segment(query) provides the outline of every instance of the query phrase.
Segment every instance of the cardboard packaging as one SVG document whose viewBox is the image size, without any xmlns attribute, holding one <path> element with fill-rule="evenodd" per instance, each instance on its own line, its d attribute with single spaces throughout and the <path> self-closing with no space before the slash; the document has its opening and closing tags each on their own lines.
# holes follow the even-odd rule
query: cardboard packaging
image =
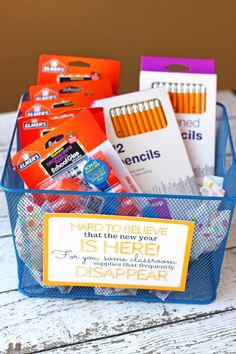
<svg viewBox="0 0 236 354">
<path fill-rule="evenodd" d="M 39 85 L 32 85 L 29 89 L 29 100 L 41 101 L 53 99 L 61 98 L 65 97 L 69 95 L 76 95 L 76 97 L 91 97 L 93 101 L 96 99 L 109 97 L 112 96 L 112 88 L 110 79 L 103 79 L 95 81 L 77 81 L 73 82 L 59 83 Z"/>
<path fill-rule="evenodd" d="M 33 117 L 52 115 L 56 115 L 61 114 L 67 110 L 79 108 L 86 108 L 91 106 L 93 102 L 93 98 L 89 96 L 80 97 L 79 95 L 71 95 L 64 98 L 59 98 L 51 100 L 35 101 L 20 101 L 19 108 L 20 116 Z"/>
<path fill-rule="evenodd" d="M 52 189 L 56 190 L 65 189 L 65 184 L 70 184 L 69 190 L 81 190 L 94 189 L 100 191 L 125 192 L 140 192 L 140 189 L 133 179 L 108 140 L 92 114 L 87 110 L 82 110 L 73 118 L 60 125 L 54 130 L 45 135 L 20 151 L 12 157 L 12 163 L 22 178 L 28 188 L 35 189 Z M 74 184 L 74 189 L 70 188 Z"/>
<path fill-rule="evenodd" d="M 170 100 L 166 91 L 162 88 L 150 90 L 141 91 L 95 101 L 95 105 L 104 109 L 106 132 L 108 138 L 111 142 L 131 174 L 142 190 L 147 193 L 182 194 L 197 194 L 192 168 L 182 139 Z"/>
<path fill-rule="evenodd" d="M 167 91 L 170 97 L 187 151 L 189 156 L 196 180 L 198 185 L 202 185 L 204 175 L 214 175 L 215 151 L 216 113 L 216 82 L 215 65 L 214 60 L 200 59 L 190 59 L 157 57 L 142 57 L 140 77 L 140 90 L 144 90 L 159 87 L 164 87 Z"/>
<path fill-rule="evenodd" d="M 22 149 L 36 140 L 45 135 L 56 128 L 61 124 L 74 117 L 84 109 L 82 108 L 75 109 L 69 110 L 58 115 L 52 115 L 31 117 L 23 116 L 18 118 L 18 125 L 20 140 L 20 144 Z M 102 130 L 105 132 L 105 126 L 103 110 L 102 108 L 85 108 L 90 111 Z"/>
<path fill-rule="evenodd" d="M 113 93 L 116 94 L 118 93 L 118 87 L 120 75 L 120 62 L 116 60 L 69 56 L 57 55 L 52 55 L 44 54 L 46 55 L 41 55 L 39 59 L 37 84 L 59 83 L 63 83 L 67 82 L 72 83 L 77 81 L 98 80 L 105 78 L 110 79 L 112 84 Z"/>
</svg>

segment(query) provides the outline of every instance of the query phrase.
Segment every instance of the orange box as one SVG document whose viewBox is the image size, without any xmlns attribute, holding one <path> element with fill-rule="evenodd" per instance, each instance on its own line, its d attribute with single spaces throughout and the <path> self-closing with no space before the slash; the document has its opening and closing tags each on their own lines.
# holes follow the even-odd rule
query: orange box
<svg viewBox="0 0 236 354">
<path fill-rule="evenodd" d="M 63 112 L 76 108 L 86 108 L 91 106 L 93 101 L 90 96 L 78 97 L 75 95 L 71 95 L 64 98 L 58 98 L 53 100 L 37 101 L 22 101 L 19 106 L 20 117 L 21 116 L 33 117 L 40 116 L 44 116 L 52 114 L 60 114 Z"/>
<path fill-rule="evenodd" d="M 76 81 L 72 83 L 69 82 L 39 85 L 34 85 L 29 88 L 29 100 L 41 101 L 55 99 L 72 95 L 76 94 L 75 95 L 80 98 L 86 97 L 91 97 L 91 100 L 102 98 L 106 98 L 112 96 L 112 88 L 110 79 L 103 79 L 95 81 L 96 80 L 90 81 Z"/>
<path fill-rule="evenodd" d="M 105 78 L 110 78 L 112 85 L 113 93 L 116 94 L 118 93 L 118 87 L 120 76 L 120 62 L 116 60 L 103 59 L 82 57 L 66 56 L 58 55 L 50 55 L 46 54 L 40 56 L 39 61 L 38 72 L 38 76 L 37 83 L 41 85 L 42 84 L 55 83 L 70 82 L 89 80 L 99 80 Z"/>
<path fill-rule="evenodd" d="M 68 172 L 77 169 L 78 165 L 82 163 L 88 158 L 97 154 L 104 155 L 112 169 L 120 182 L 122 187 L 128 192 L 140 192 L 139 188 L 124 165 L 92 114 L 87 110 L 83 110 L 74 117 L 59 125 L 57 128 L 38 139 L 20 151 L 12 157 L 12 163 L 28 188 L 33 189 L 49 189 L 55 189 L 56 182 L 71 176 Z"/>
<path fill-rule="evenodd" d="M 63 114 L 57 115 L 52 115 L 33 117 L 26 117 L 26 116 L 18 118 L 18 124 L 20 140 L 21 148 L 25 147 L 54 129 L 65 122 L 65 121 L 74 117 L 84 109 L 82 108 L 67 111 Z M 93 115 L 95 119 L 105 134 L 105 125 L 103 109 L 101 108 L 87 108 Z"/>
</svg>

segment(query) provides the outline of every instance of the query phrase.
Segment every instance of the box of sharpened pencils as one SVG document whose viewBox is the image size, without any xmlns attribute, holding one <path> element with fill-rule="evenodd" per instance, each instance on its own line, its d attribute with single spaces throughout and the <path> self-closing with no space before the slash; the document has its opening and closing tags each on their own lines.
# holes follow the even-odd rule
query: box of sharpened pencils
<svg viewBox="0 0 236 354">
<path fill-rule="evenodd" d="M 182 139 L 180 133 L 172 106 L 167 93 L 164 88 L 158 88 L 156 89 L 136 92 L 95 101 L 95 105 L 104 109 L 106 132 L 108 138 L 111 142 L 129 171 L 140 187 L 143 192 L 151 193 L 197 194 L 195 186 L 193 171 Z"/>
<path fill-rule="evenodd" d="M 197 183 L 201 185 L 203 176 L 213 174 L 214 170 L 215 154 L 216 108 L 216 83 L 215 64 L 214 60 L 202 59 L 189 59 L 161 57 L 142 57 L 141 63 L 140 82 L 140 89 L 143 90 L 160 87 L 164 87 L 167 91 L 170 97 L 172 104 L 191 163 Z"/>
</svg>

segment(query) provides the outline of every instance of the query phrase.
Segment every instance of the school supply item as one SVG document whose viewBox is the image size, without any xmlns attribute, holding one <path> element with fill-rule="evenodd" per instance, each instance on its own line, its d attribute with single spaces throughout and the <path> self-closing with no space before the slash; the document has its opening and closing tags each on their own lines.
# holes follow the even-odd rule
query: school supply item
<svg viewBox="0 0 236 354">
<path fill-rule="evenodd" d="M 62 114 L 68 110 L 79 108 L 86 108 L 92 106 L 93 100 L 90 96 L 79 97 L 75 95 L 67 96 L 63 98 L 58 98 L 53 100 L 37 101 L 28 101 L 24 100 L 20 102 L 19 107 L 19 116 L 34 117 Z"/>
<path fill-rule="evenodd" d="M 132 296 L 136 296 L 137 292 L 137 290 L 136 289 L 132 289 L 124 288 L 126 289 L 118 288 L 109 288 L 95 287 L 94 290 L 96 295 L 101 296 L 112 296 L 110 297 L 122 296 L 127 297 Z"/>
<path fill-rule="evenodd" d="M 171 58 L 165 57 L 147 57 L 143 56 L 141 60 L 140 85 L 140 90 L 144 90 L 152 88 L 163 87 L 168 92 L 178 123 L 191 163 L 198 186 L 200 187 L 204 176 L 214 174 L 215 154 L 216 113 L 216 83 L 215 64 L 214 60 L 204 59 Z"/>
<path fill-rule="evenodd" d="M 95 81 L 96 80 L 90 81 L 76 81 L 72 83 L 56 83 L 52 84 L 36 85 L 30 86 L 29 91 L 29 100 L 42 101 L 46 100 L 50 100 L 73 95 L 76 95 L 76 97 L 87 97 L 91 98 L 91 101 L 100 98 L 104 98 L 112 96 L 112 88 L 110 79 L 104 79 L 99 80 Z"/>
<path fill-rule="evenodd" d="M 19 152 L 12 158 L 13 164 L 20 175 L 28 187 L 34 189 L 60 189 L 62 182 L 68 180 L 74 184 L 74 190 L 84 190 L 88 189 L 106 191 L 104 190 L 139 192 L 139 188 L 132 178 L 107 139 L 91 113 L 87 110 L 83 110 L 75 117 L 60 125 L 54 130 L 34 142 Z"/>
<path fill-rule="evenodd" d="M 71 56 L 53 55 L 46 54 L 40 56 L 39 60 L 38 71 L 38 77 L 37 84 L 60 83 L 72 83 L 76 81 L 88 81 L 99 80 L 105 78 L 110 79 L 112 84 L 113 93 L 116 94 L 118 93 L 118 87 L 120 75 L 120 62 L 116 60 L 91 58 Z"/>
<path fill-rule="evenodd" d="M 95 100 L 94 105 L 98 107 L 103 107 L 104 111 L 106 131 L 107 136 L 120 156 L 123 162 L 127 167 L 132 176 L 143 191 L 148 193 L 193 194 L 198 194 L 195 185 L 192 168 L 182 140 L 170 100 L 166 92 L 162 87 L 154 90 L 149 90 L 122 95 L 101 100 Z"/>
<path fill-rule="evenodd" d="M 76 109 L 67 110 L 59 114 L 55 115 L 40 116 L 32 117 L 28 117 L 24 116 L 18 118 L 18 122 L 20 141 L 21 148 L 25 147 L 46 134 L 53 130 L 58 126 L 68 120 L 74 117 L 84 109 L 82 108 L 74 108 Z M 87 108 L 87 110 L 91 112 L 102 130 L 105 132 L 105 127 L 103 109 L 101 108 Z"/>
</svg>

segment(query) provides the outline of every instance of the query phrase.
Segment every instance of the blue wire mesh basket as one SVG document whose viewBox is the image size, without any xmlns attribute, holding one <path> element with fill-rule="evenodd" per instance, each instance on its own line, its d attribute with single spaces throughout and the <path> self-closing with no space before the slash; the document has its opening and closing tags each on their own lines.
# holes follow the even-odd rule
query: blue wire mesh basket
<svg viewBox="0 0 236 354">
<path fill-rule="evenodd" d="M 73 298 L 82 298 L 126 300 L 137 300 L 163 302 L 198 304 L 206 304 L 214 301 L 219 282 L 222 263 L 233 214 L 236 198 L 236 164 L 233 144 L 226 110 L 223 105 L 219 104 L 220 116 L 218 123 L 216 142 L 216 148 L 215 175 L 224 177 L 224 188 L 227 192 L 223 198 L 215 197 L 168 195 L 133 194 L 126 193 L 118 194 L 89 192 L 43 191 L 25 189 L 23 182 L 11 164 L 11 156 L 19 147 L 18 131 L 16 125 L 12 137 L 1 182 L 1 188 L 5 191 L 9 213 L 18 269 L 19 289 L 24 295 L 35 296 Z M 110 215 L 115 215 L 120 205 L 125 205 L 125 215 L 132 216 L 134 204 L 142 210 L 142 216 L 149 217 L 156 217 L 151 208 L 147 208 L 147 200 L 151 205 L 154 200 L 167 207 L 172 219 L 181 220 L 195 221 L 195 226 L 187 278 L 186 288 L 184 292 L 173 292 L 154 290 L 117 289 L 75 286 L 47 287 L 42 284 L 43 259 L 43 213 L 51 211 L 45 207 L 41 207 L 46 195 L 46 199 L 53 201 L 56 212 L 67 212 L 78 213 L 78 205 L 86 206 L 86 213 Z M 226 162 L 226 145 L 230 148 L 231 161 L 227 166 Z"/>
</svg>

